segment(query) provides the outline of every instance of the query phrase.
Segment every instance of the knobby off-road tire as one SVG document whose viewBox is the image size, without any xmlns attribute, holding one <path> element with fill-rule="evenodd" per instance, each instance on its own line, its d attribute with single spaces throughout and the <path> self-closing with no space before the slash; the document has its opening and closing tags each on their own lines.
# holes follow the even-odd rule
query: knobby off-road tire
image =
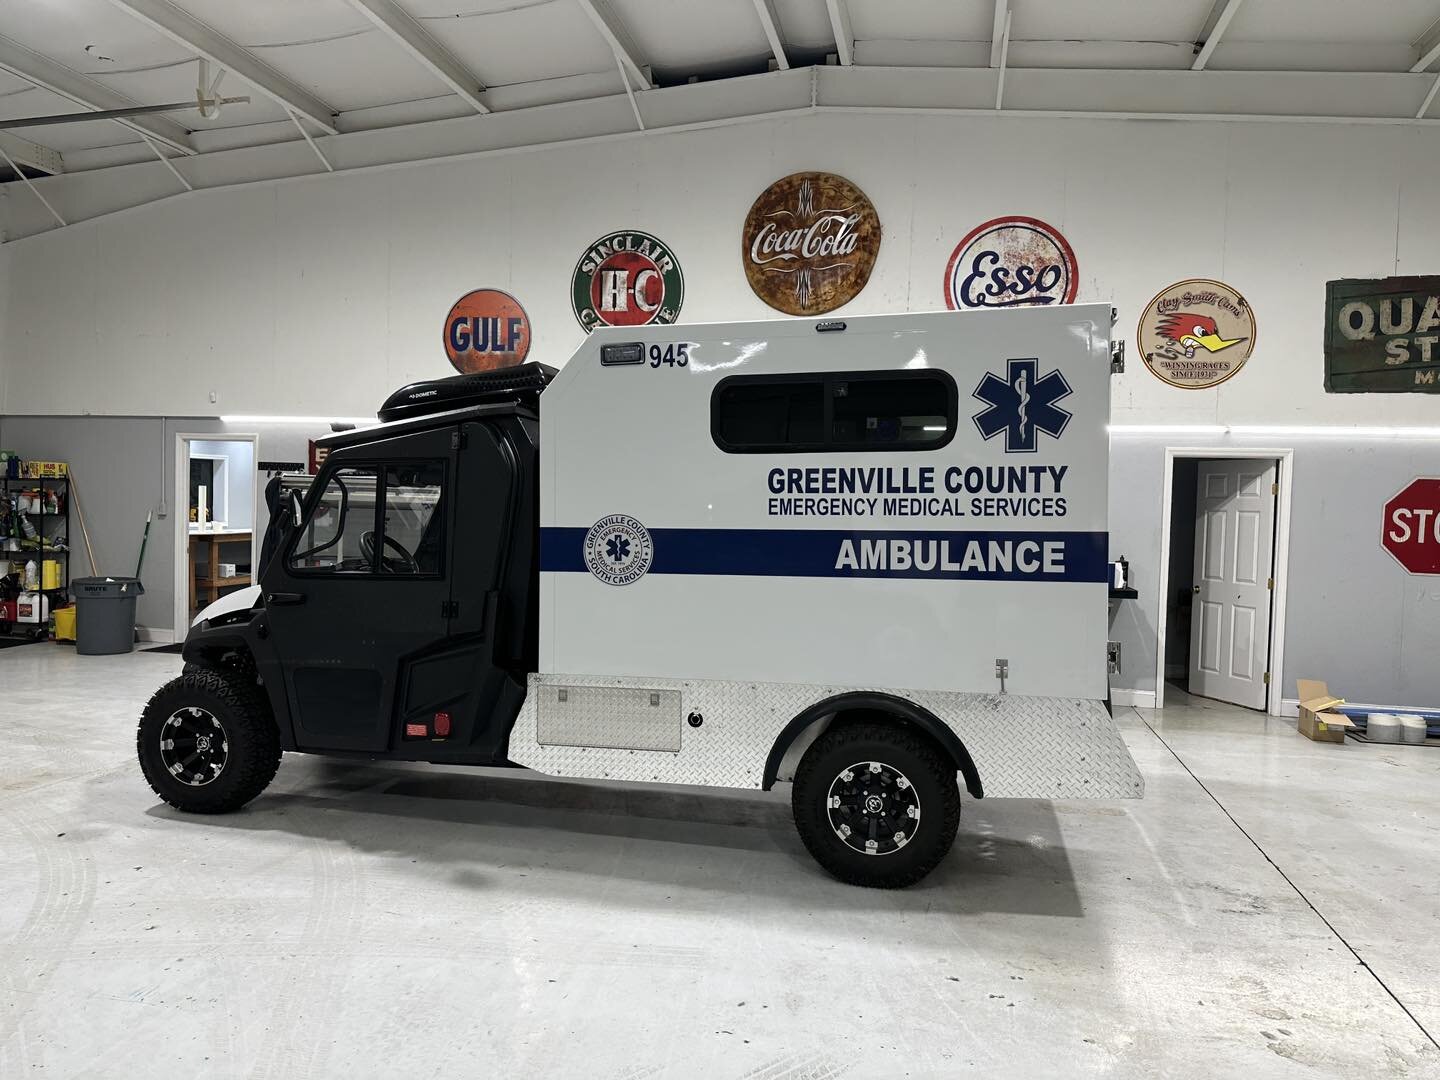
<svg viewBox="0 0 1440 1080">
<path fill-rule="evenodd" d="M 868 887 L 897 888 L 911 885 L 925 877 L 948 853 L 958 829 L 961 806 L 955 766 L 931 740 L 904 727 L 867 723 L 830 728 L 808 748 L 797 769 L 792 791 L 792 808 L 797 830 L 807 849 L 821 866 L 842 882 Z"/>
<path fill-rule="evenodd" d="M 156 794 L 174 808 L 193 813 L 227 813 L 238 809 L 263 791 L 277 772 L 281 756 L 279 736 L 268 707 L 255 687 L 237 673 L 201 669 L 181 675 L 157 691 L 144 709 L 137 731 L 137 754 L 145 777 Z"/>
</svg>

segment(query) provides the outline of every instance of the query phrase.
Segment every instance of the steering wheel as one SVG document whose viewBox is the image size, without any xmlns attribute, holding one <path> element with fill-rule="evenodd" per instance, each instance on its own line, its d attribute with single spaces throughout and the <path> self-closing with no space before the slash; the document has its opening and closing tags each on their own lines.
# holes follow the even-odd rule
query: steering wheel
<svg viewBox="0 0 1440 1080">
<path fill-rule="evenodd" d="M 381 567 L 389 573 L 402 574 L 420 574 L 419 565 L 411 553 L 392 537 L 387 535 L 383 540 L 380 561 Z M 373 530 L 362 532 L 359 541 L 359 547 L 366 562 L 373 564 L 375 552 L 375 534 Z M 385 554 L 383 549 L 389 549 L 396 553 L 394 558 Z"/>
</svg>

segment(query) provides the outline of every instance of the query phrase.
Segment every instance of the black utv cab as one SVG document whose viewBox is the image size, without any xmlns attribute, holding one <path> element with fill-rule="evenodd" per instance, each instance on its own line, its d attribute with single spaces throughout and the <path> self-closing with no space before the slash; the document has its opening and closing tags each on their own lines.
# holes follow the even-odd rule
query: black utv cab
<svg viewBox="0 0 1440 1080">
<path fill-rule="evenodd" d="M 307 496 L 282 497 L 279 542 L 262 572 L 255 602 L 196 622 L 184 643 L 185 671 L 151 697 L 140 722 L 136 745 L 146 778 L 159 797 L 181 810 L 216 813 L 237 809 L 268 786 L 284 750 L 466 764 L 507 764 L 508 738 L 538 656 L 538 396 L 556 372 L 534 362 L 506 370 L 412 384 L 392 394 L 379 412 L 380 425 L 336 434 L 318 442 L 329 453 Z"/>
</svg>

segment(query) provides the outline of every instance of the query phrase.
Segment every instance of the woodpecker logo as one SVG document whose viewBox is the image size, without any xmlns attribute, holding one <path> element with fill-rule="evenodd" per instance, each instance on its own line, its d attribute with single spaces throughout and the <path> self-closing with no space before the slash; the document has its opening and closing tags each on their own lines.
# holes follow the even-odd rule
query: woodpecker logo
<svg viewBox="0 0 1440 1080">
<path fill-rule="evenodd" d="M 1072 394 L 1072 389 L 1057 368 L 1038 377 L 1038 360 L 1033 358 L 1008 359 L 1005 379 L 987 372 L 972 396 L 989 406 L 972 417 L 983 438 L 987 440 L 1003 433 L 1005 453 L 1033 453 L 1038 449 L 1038 431 L 1059 439 L 1073 414 L 1055 404 Z"/>
<path fill-rule="evenodd" d="M 586 331 L 602 326 L 634 326 L 654 323 L 669 324 L 677 321 L 683 300 L 683 275 L 673 251 L 652 235 L 635 231 L 621 231 L 604 236 L 589 246 L 576 265 L 572 279 L 572 305 L 577 318 Z"/>
<path fill-rule="evenodd" d="M 1189 279 L 1169 286 L 1149 302 L 1141 317 L 1137 337 L 1145 365 L 1158 379 L 1178 388 L 1197 389 L 1214 386 L 1229 379 L 1241 369 L 1253 351 L 1256 329 L 1253 311 L 1238 291 L 1221 282 L 1205 279 Z"/>
</svg>

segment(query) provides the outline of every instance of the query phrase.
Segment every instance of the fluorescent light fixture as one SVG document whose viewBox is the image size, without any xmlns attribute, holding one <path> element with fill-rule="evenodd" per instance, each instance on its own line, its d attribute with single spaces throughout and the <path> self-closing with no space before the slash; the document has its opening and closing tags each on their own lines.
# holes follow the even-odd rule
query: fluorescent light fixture
<svg viewBox="0 0 1440 1080">
<path fill-rule="evenodd" d="M 1108 432 L 1115 435 L 1173 434 L 1178 435 L 1230 435 L 1292 437 L 1391 438 L 1440 438 L 1440 427 L 1406 427 L 1323 425 L 1160 425 L 1137 425 L 1116 424 L 1107 426 Z"/>
<path fill-rule="evenodd" d="M 924 425 L 922 430 L 926 432 L 941 433 L 946 431 L 947 427 L 944 425 Z"/>
<path fill-rule="evenodd" d="M 1223 425 L 1125 425 L 1108 425 L 1107 430 L 1113 434 L 1224 434 L 1230 429 Z"/>
<path fill-rule="evenodd" d="M 331 423 L 352 424 L 359 426 L 376 426 L 380 421 L 375 417 L 303 416 L 271 415 L 221 415 L 220 421 L 227 424 L 276 424 L 321 425 L 328 427 Z"/>
<path fill-rule="evenodd" d="M 1231 425 L 1228 430 L 1235 434 L 1260 435 L 1307 436 L 1377 438 L 1440 438 L 1440 427 L 1334 426 L 1284 426 L 1262 425 Z"/>
</svg>

